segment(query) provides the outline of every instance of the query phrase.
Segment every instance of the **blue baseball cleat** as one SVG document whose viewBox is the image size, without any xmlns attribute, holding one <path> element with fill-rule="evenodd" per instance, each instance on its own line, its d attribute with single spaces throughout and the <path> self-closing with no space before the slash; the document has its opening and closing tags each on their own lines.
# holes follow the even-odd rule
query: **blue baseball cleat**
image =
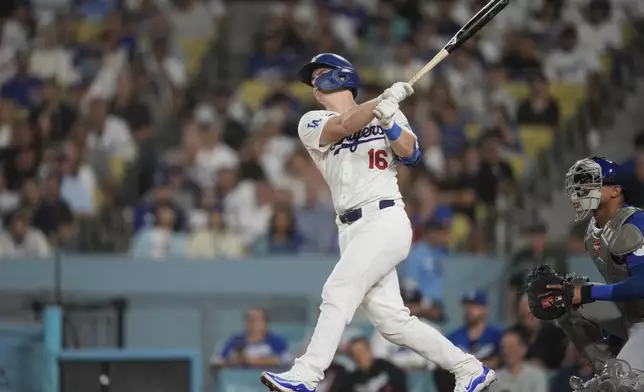
<svg viewBox="0 0 644 392">
<path fill-rule="evenodd" d="M 481 392 L 486 390 L 496 379 L 496 373 L 485 366 L 481 366 L 480 370 L 472 374 L 467 374 L 456 377 L 456 383 L 455 392 Z"/>
<path fill-rule="evenodd" d="M 263 372 L 260 379 L 263 384 L 268 387 L 270 391 L 277 392 L 315 392 L 315 388 L 310 388 L 305 385 L 305 383 L 291 379 L 288 374 L 288 372 L 286 373 L 277 374 L 269 372 Z"/>
</svg>

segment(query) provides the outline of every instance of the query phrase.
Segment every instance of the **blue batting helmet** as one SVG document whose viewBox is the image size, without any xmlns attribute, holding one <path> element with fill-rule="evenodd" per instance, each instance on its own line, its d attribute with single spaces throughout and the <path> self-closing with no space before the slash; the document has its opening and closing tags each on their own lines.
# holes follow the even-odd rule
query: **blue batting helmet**
<svg viewBox="0 0 644 392">
<path fill-rule="evenodd" d="M 316 87 L 322 91 L 331 91 L 341 89 L 351 89 L 354 99 L 357 95 L 357 90 L 360 84 L 358 73 L 350 62 L 341 56 L 331 53 L 324 53 L 316 56 L 298 72 L 298 79 L 302 82 L 312 87 Z M 314 86 L 312 80 L 313 71 L 320 68 L 329 68 L 332 70 L 317 77 Z"/>
<path fill-rule="evenodd" d="M 582 159 L 573 164 L 566 175 L 566 190 L 575 210 L 577 220 L 584 219 L 592 211 L 598 208 L 601 198 L 601 190 L 603 186 L 613 185 L 622 187 L 622 194 L 626 189 L 626 177 L 624 171 L 618 163 L 599 157 L 592 157 Z"/>
</svg>

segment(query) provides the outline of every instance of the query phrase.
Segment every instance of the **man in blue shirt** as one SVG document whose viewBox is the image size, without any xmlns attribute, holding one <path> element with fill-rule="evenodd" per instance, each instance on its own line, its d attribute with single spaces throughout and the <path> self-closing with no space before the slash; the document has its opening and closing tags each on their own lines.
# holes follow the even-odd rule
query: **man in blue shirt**
<svg viewBox="0 0 644 392">
<path fill-rule="evenodd" d="M 495 369 L 499 366 L 499 356 L 500 346 L 503 330 L 488 323 L 487 318 L 486 296 L 484 292 L 479 290 L 474 290 L 465 294 L 462 299 L 464 326 L 447 335 L 447 338 L 464 351 L 470 353 L 490 368 Z"/>
<path fill-rule="evenodd" d="M 42 82 L 40 79 L 30 76 L 28 72 L 28 60 L 25 52 L 19 52 L 17 58 L 17 70 L 15 76 L 4 83 L 0 89 L 0 98 L 11 100 L 23 108 L 33 108 L 38 103 Z"/>
<path fill-rule="evenodd" d="M 287 343 L 284 338 L 269 331 L 268 319 L 268 315 L 265 309 L 257 308 L 251 308 L 246 312 L 245 319 L 245 332 L 231 337 L 227 340 L 221 353 L 211 360 L 211 364 L 216 367 L 259 367 L 266 368 L 277 367 L 287 363 L 291 358 L 287 348 Z"/>
<path fill-rule="evenodd" d="M 413 246 L 407 258 L 400 266 L 398 271 L 400 277 L 402 290 L 406 299 L 420 297 L 418 309 L 409 309 L 416 315 L 432 321 L 442 321 L 443 283 L 443 263 L 448 255 L 449 227 L 450 220 L 434 218 L 425 224 L 423 236 L 424 240 L 417 243 Z"/>
</svg>

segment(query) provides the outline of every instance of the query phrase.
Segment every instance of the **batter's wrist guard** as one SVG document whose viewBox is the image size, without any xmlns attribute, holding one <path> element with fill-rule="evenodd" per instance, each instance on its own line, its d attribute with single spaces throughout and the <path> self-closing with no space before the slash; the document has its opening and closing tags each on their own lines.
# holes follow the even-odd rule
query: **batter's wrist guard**
<svg viewBox="0 0 644 392">
<path fill-rule="evenodd" d="M 402 128 L 397 124 L 394 121 L 389 129 L 384 129 L 384 132 L 389 141 L 394 141 L 401 137 L 402 132 Z"/>
</svg>

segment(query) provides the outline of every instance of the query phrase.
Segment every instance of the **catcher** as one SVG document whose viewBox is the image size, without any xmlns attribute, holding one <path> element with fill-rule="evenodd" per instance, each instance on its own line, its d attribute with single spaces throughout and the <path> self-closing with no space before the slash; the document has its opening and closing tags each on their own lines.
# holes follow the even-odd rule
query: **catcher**
<svg viewBox="0 0 644 392">
<path fill-rule="evenodd" d="M 641 209 L 626 205 L 624 172 L 617 163 L 597 157 L 578 160 L 566 173 L 566 189 L 576 213 L 576 221 L 590 217 L 585 237 L 585 247 L 607 284 L 590 283 L 587 278 L 582 278 L 571 275 L 563 277 L 546 265 L 540 266 L 531 271 L 528 279 L 527 292 L 534 317 L 546 320 L 556 320 L 578 350 L 593 366 L 597 375 L 593 380 L 583 384 L 571 379 L 571 386 L 577 390 L 592 390 L 603 381 L 623 385 L 617 378 L 634 380 L 644 369 L 644 214 Z M 621 338 L 624 343 L 617 353 L 617 361 L 613 360 L 605 333 Z M 638 387 L 631 386 L 629 390 L 644 391 L 644 384 Z M 617 373 L 614 369 L 617 365 L 622 366 Z M 629 369 L 624 368 L 624 361 L 630 365 Z"/>
</svg>

